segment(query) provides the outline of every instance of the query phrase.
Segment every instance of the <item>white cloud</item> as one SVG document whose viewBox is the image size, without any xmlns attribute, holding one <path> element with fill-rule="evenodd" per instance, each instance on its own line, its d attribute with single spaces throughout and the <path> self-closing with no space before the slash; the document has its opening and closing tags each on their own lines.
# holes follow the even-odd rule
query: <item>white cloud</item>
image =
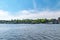
<svg viewBox="0 0 60 40">
<path fill-rule="evenodd" d="M 17 12 L 16 11 L 16 15 L 12 15 L 10 12 L 2 10 L 0 10 L 0 20 L 4 20 L 17 19 L 31 19 L 44 18 L 56 18 L 60 17 L 60 11 L 46 11 L 48 10 L 44 11 L 40 11 L 39 13 L 39 11 L 35 13 L 36 12 L 32 12 L 29 10 L 25 10 Z"/>
<path fill-rule="evenodd" d="M 13 18 L 12 14 L 11 16 L 10 13 L 8 11 L 0 10 L 0 20 L 9 20 Z"/>
<path fill-rule="evenodd" d="M 19 18 L 22 19 L 31 19 L 44 18 L 49 18 L 47 19 L 52 18 L 56 18 L 56 20 L 59 16 L 60 18 L 60 11 L 46 11 L 48 10 L 44 11 L 39 11 L 35 13 L 36 12 L 32 12 L 29 10 L 25 10 L 21 12 L 20 12 L 18 16 L 17 17 L 19 16 L 18 20 Z"/>
</svg>

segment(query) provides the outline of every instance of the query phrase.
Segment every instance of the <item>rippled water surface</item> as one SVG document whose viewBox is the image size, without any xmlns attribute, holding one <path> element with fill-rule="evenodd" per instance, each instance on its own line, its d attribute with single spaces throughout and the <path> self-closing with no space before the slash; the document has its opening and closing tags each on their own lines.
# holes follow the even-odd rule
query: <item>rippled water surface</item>
<svg viewBox="0 0 60 40">
<path fill-rule="evenodd" d="M 60 24 L 0 24 L 0 40 L 60 40 Z"/>
</svg>

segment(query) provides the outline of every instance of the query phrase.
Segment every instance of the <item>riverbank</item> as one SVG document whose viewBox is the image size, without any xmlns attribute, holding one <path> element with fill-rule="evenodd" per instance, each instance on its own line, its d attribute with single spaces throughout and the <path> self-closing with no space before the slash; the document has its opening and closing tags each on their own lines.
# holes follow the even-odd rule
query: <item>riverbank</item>
<svg viewBox="0 0 60 40">
<path fill-rule="evenodd" d="M 60 24 L 60 18 L 56 19 L 25 19 L 21 20 L 17 19 L 11 20 L 0 20 L 0 24 Z"/>
</svg>

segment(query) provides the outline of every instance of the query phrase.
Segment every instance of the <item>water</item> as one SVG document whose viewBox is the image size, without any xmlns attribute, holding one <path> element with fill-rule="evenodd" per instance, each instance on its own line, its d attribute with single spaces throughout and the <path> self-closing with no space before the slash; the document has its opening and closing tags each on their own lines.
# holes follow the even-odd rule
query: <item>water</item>
<svg viewBox="0 0 60 40">
<path fill-rule="evenodd" d="M 0 40 L 60 40 L 60 24 L 0 24 Z"/>
</svg>

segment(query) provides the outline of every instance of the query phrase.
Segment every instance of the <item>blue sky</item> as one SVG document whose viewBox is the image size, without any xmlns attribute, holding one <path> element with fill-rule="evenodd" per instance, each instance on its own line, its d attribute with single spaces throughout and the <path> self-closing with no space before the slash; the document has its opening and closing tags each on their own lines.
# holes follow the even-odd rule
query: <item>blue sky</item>
<svg viewBox="0 0 60 40">
<path fill-rule="evenodd" d="M 14 12 L 22 10 L 33 9 L 33 5 L 32 0 L 0 0 L 0 9 L 1 9 L 9 11 Z"/>
<path fill-rule="evenodd" d="M 29 10 L 34 9 L 34 5 L 33 0 L 0 0 L 0 9 L 3 10 L 9 11 L 12 12 L 16 12 L 22 10 Z M 60 10 L 60 3 L 57 7 L 57 5 L 60 1 L 60 0 L 35 0 L 36 6 L 38 10 L 46 9 L 47 8 L 51 10 Z"/>
<path fill-rule="evenodd" d="M 19 14 L 21 15 L 22 13 L 21 12 L 26 12 L 26 13 L 33 14 L 33 13 L 28 13 L 35 10 L 40 11 L 38 13 L 40 12 L 43 11 L 44 13 L 45 11 L 50 11 L 49 13 L 52 11 L 54 12 L 54 11 L 57 12 L 60 11 L 60 0 L 0 0 L 0 12 L 3 12 L 5 14 L 5 12 L 8 12 L 9 16 L 11 14 L 11 15 L 15 16 Z M 35 15 L 37 17 L 37 15 Z M 30 11 L 27 10 L 30 10 Z M 23 15 L 22 16 L 24 17 Z M 44 14 L 42 13 L 42 14 Z M 15 14 L 17 14 L 15 15 Z M 20 12 L 20 13 L 19 12 Z M 2 13 L 1 13 L 2 14 Z M 37 14 L 37 13 L 36 13 Z M 4 16 L 3 17 L 4 17 Z"/>
</svg>

